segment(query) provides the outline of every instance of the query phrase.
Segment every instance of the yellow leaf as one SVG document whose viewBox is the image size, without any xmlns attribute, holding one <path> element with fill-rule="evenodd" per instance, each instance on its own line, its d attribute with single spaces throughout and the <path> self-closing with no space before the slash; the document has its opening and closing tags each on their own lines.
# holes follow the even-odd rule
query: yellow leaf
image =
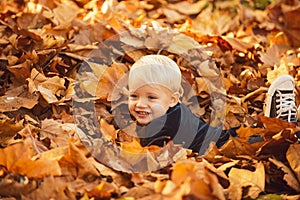
<svg viewBox="0 0 300 200">
<path fill-rule="evenodd" d="M 274 64 L 274 69 L 272 69 L 272 70 L 268 68 L 268 70 L 267 79 L 270 84 L 277 78 L 282 75 L 289 74 L 289 72 L 288 65 L 287 67 L 285 63 L 282 59 L 279 66 L 275 65 Z"/>
</svg>

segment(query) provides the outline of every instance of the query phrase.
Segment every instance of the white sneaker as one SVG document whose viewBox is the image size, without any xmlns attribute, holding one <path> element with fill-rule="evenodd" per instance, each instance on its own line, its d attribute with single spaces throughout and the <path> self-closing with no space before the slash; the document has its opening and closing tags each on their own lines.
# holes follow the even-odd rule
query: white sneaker
<svg viewBox="0 0 300 200">
<path fill-rule="evenodd" d="M 288 75 L 283 75 L 279 77 L 271 84 L 267 94 L 265 104 L 266 102 L 265 116 L 269 117 L 278 118 L 285 120 L 289 122 L 296 122 L 297 112 L 297 110 L 295 102 L 295 90 L 294 79 L 292 76 Z"/>
</svg>

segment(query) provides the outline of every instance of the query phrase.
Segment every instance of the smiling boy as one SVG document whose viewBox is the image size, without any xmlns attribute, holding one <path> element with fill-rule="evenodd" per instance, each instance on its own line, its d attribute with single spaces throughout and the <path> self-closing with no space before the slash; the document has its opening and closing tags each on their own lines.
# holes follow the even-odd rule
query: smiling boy
<svg viewBox="0 0 300 200">
<path fill-rule="evenodd" d="M 217 147 L 221 147 L 228 139 L 230 135 L 237 137 L 235 129 L 223 130 L 219 127 L 213 127 L 206 123 L 201 119 L 197 117 L 184 105 L 180 102 L 180 98 L 183 93 L 181 85 L 181 73 L 179 67 L 173 60 L 166 56 L 160 55 L 147 55 L 138 60 L 130 69 L 128 83 L 129 91 L 128 108 L 131 115 L 137 122 L 139 126 L 137 132 L 142 146 L 153 145 L 163 146 L 171 140 L 176 144 L 183 144 L 183 146 L 203 154 L 211 141 L 216 142 Z M 269 108 L 266 115 L 272 117 L 272 112 L 280 113 L 275 117 L 287 119 L 285 115 L 288 115 L 288 120 L 296 121 L 296 111 L 293 78 L 287 75 L 281 77 L 271 85 L 272 90 L 268 94 L 269 98 L 267 104 L 272 104 L 272 108 Z M 288 98 L 283 98 L 283 94 L 288 94 Z"/>
</svg>

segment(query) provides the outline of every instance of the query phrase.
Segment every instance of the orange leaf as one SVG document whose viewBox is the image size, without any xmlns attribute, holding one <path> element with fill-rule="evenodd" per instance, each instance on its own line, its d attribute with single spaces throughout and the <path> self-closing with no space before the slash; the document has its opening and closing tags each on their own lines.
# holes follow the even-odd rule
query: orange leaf
<svg viewBox="0 0 300 200">
<path fill-rule="evenodd" d="M 8 170 L 14 173 L 21 174 L 25 175 L 31 178 L 41 178 L 50 175 L 58 176 L 61 175 L 61 170 L 59 165 L 57 161 L 52 160 L 48 160 L 47 158 L 42 159 L 32 160 L 32 154 L 33 154 L 31 141 L 32 140 L 28 139 L 23 142 L 12 145 L 0 150 L 0 165 L 6 166 Z"/>
<path fill-rule="evenodd" d="M 246 127 L 241 126 L 236 132 L 239 136 L 241 138 L 248 140 L 251 135 L 257 134 L 262 135 L 264 131 L 262 129 L 258 128 Z"/>
<path fill-rule="evenodd" d="M 107 140 L 111 141 L 115 141 L 115 140 L 117 137 L 116 128 L 115 130 L 114 126 L 108 123 L 102 118 L 100 120 L 100 129 L 102 133 L 103 133 Z"/>
<path fill-rule="evenodd" d="M 263 116 L 258 116 L 259 120 L 263 123 L 265 127 L 264 131 L 265 137 L 272 137 L 273 135 L 278 133 L 283 130 L 287 128 L 295 128 L 295 124 L 290 122 L 288 122 L 284 120 L 276 118 L 271 118 Z"/>
<path fill-rule="evenodd" d="M 195 163 L 191 161 L 185 160 L 187 161 L 176 163 L 175 164 L 173 168 L 172 176 L 171 177 L 174 182 L 178 185 L 182 184 L 186 179 L 188 177 L 194 177 L 195 169 L 196 171 Z"/>
<path fill-rule="evenodd" d="M 126 66 L 126 65 L 119 63 L 115 63 L 111 65 L 111 67 L 106 68 L 106 69 L 102 76 L 101 76 L 97 86 L 96 93 L 96 97 L 100 98 L 101 99 L 106 99 L 106 97 L 108 101 L 112 101 L 112 92 L 115 90 L 119 80 L 123 77 L 128 70 L 128 69 Z M 118 89 L 122 90 L 122 88 L 116 88 Z"/>
<path fill-rule="evenodd" d="M 91 161 L 89 161 L 85 155 L 85 151 L 83 151 L 87 149 L 81 149 L 71 141 L 69 141 L 69 152 L 62 157 L 59 162 L 61 166 L 62 167 L 70 173 L 71 172 L 73 176 L 77 176 L 80 178 L 82 178 L 88 175 L 93 176 L 99 176 L 99 173 L 94 166 Z"/>
</svg>

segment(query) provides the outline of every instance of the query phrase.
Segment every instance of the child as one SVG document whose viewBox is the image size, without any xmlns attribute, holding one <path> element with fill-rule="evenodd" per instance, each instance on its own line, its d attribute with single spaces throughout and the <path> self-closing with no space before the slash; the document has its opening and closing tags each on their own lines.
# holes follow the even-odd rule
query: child
<svg viewBox="0 0 300 200">
<path fill-rule="evenodd" d="M 128 85 L 130 94 L 128 102 L 129 111 L 132 117 L 136 120 L 139 125 L 137 132 L 142 146 L 153 145 L 164 146 L 170 139 L 176 144 L 181 144 L 185 147 L 203 154 L 211 141 L 216 142 L 217 147 L 221 147 L 228 139 L 230 134 L 236 136 L 235 129 L 223 130 L 219 127 L 213 127 L 206 123 L 201 119 L 197 117 L 184 105 L 180 103 L 180 97 L 183 93 L 181 85 L 181 73 L 177 64 L 171 59 L 162 55 L 149 55 L 143 57 L 132 66 L 129 73 Z M 267 98 L 267 108 L 266 116 L 282 118 L 289 121 L 296 121 L 296 114 L 294 88 L 293 78 L 287 75 L 285 75 L 276 80 L 271 86 Z"/>
</svg>

